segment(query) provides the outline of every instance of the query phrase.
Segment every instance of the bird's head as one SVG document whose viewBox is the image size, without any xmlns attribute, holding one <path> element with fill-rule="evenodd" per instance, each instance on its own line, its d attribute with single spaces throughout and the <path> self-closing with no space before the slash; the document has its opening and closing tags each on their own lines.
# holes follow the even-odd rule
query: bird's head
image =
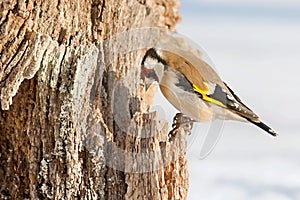
<svg viewBox="0 0 300 200">
<path fill-rule="evenodd" d="M 141 65 L 141 79 L 144 80 L 146 88 L 146 89 L 155 81 L 159 83 L 162 78 L 167 67 L 167 63 L 161 56 L 157 50 L 153 48 L 150 48 L 146 53 L 144 57 L 143 58 Z"/>
</svg>

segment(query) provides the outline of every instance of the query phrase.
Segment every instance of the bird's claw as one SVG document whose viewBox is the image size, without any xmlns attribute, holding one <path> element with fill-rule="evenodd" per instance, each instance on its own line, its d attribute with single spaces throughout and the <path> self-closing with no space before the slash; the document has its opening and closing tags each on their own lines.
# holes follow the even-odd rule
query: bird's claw
<svg viewBox="0 0 300 200">
<path fill-rule="evenodd" d="M 169 136 L 169 141 L 172 141 L 175 137 L 180 126 L 181 127 L 182 127 L 186 133 L 188 133 L 189 136 L 191 134 L 191 130 L 193 127 L 193 122 L 195 122 L 195 121 L 186 116 L 185 117 L 182 113 L 178 113 L 174 116 L 173 121 L 172 128 L 173 128 L 170 132 L 168 136 Z"/>
</svg>

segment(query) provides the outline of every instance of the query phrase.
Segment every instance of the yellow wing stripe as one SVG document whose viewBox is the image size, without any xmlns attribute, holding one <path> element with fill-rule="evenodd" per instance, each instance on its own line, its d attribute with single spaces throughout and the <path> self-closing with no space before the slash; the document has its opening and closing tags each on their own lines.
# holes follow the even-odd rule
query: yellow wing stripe
<svg viewBox="0 0 300 200">
<path fill-rule="evenodd" d="M 196 86 L 198 85 L 193 84 L 193 87 L 194 91 L 195 91 L 201 94 L 202 95 L 202 99 L 206 101 L 210 102 L 219 106 L 226 108 L 226 106 L 221 102 L 220 101 L 207 96 L 207 92 L 209 91 L 205 90 L 207 91 L 202 90 L 198 87 Z M 207 85 L 206 82 L 205 85 Z"/>
</svg>

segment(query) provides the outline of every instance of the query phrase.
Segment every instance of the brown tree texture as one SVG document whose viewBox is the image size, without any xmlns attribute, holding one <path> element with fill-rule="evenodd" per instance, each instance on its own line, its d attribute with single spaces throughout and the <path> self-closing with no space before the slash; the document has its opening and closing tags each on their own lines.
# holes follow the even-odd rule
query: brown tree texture
<svg viewBox="0 0 300 200">
<path fill-rule="evenodd" d="M 143 89 L 140 84 L 139 68 L 144 50 L 128 52 L 110 61 L 109 49 L 102 42 L 109 40 L 116 48 L 126 42 L 131 46 L 141 40 L 151 40 L 148 35 L 142 33 L 127 41 L 111 40 L 116 34 L 139 28 L 158 27 L 174 29 L 179 19 L 177 0 L 89 0 L 85 1 L 75 0 L 1 0 L 0 5 L 0 174 L 0 199 L 153 199 L 186 199 L 188 186 L 187 162 L 185 157 L 186 143 L 184 130 L 179 129 L 176 139 L 172 142 L 167 140 L 168 130 L 163 121 L 159 121 L 155 112 L 148 113 Z"/>
</svg>

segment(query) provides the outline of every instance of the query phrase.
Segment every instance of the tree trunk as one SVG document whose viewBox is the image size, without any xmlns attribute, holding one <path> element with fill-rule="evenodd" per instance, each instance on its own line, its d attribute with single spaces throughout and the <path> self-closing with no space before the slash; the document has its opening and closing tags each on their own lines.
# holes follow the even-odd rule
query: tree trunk
<svg viewBox="0 0 300 200">
<path fill-rule="evenodd" d="M 132 199 L 186 199 L 188 184 L 187 163 L 185 157 L 186 143 L 184 130 L 180 128 L 174 141 L 168 142 L 168 128 L 164 122 L 157 120 L 156 112 L 148 113 L 147 94 L 140 85 L 139 67 L 145 49 L 155 43 L 156 37 L 150 35 L 156 32 L 156 27 L 166 27 L 173 30 L 179 18 L 177 11 L 178 5 L 177 0 L 158 0 L 148 1 L 140 0 L 90 1 L 56 0 L 37 1 L 33 0 L 23 1 L 0 1 L 0 61 L 0 199 L 7 199 Z"/>
</svg>

